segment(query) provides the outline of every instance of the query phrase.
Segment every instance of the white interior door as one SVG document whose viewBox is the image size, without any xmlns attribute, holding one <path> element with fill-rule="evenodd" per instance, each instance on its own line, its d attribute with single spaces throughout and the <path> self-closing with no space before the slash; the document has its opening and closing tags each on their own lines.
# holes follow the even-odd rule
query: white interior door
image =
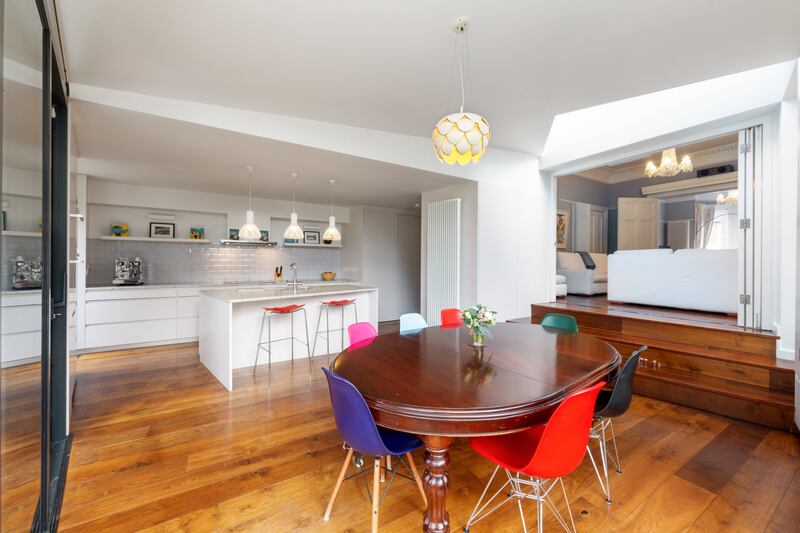
<svg viewBox="0 0 800 533">
<path fill-rule="evenodd" d="M 659 200 L 655 198 L 618 198 L 618 244 L 617 248 L 621 250 L 658 248 L 659 242 Z"/>
<path fill-rule="evenodd" d="M 398 219 L 398 237 L 399 261 L 398 268 L 399 310 L 400 314 L 413 312 L 420 313 L 420 287 L 421 257 L 421 225 L 419 216 L 399 214 Z"/>
<path fill-rule="evenodd" d="M 379 296 L 379 308 L 378 315 L 379 321 L 395 320 L 399 318 L 400 314 L 398 283 L 398 214 L 391 212 L 365 210 L 364 214 L 363 281 L 364 285 L 377 287 Z"/>
<path fill-rule="evenodd" d="M 590 247 L 589 251 L 595 253 L 607 253 L 607 219 L 606 214 L 607 210 L 596 206 L 592 206 L 590 212 Z"/>
</svg>

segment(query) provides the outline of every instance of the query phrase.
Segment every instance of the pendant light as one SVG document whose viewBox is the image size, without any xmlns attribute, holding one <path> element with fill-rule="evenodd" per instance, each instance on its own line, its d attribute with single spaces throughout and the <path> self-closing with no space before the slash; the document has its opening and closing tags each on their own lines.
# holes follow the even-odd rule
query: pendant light
<svg viewBox="0 0 800 533">
<path fill-rule="evenodd" d="M 293 201 L 292 212 L 290 216 L 290 224 L 285 231 L 284 235 L 284 239 L 291 239 L 299 242 L 305 237 L 302 229 L 298 224 L 298 216 L 296 210 L 296 199 L 295 195 L 296 191 L 296 180 L 298 175 L 295 171 L 291 175 L 292 179 L 293 195 Z"/>
<path fill-rule="evenodd" d="M 331 214 L 329 218 L 329 225 L 326 229 L 323 235 L 323 241 L 325 244 L 329 244 L 335 241 L 341 241 L 341 235 L 336 225 L 335 217 L 333 213 L 333 188 L 336 181 L 330 178 L 329 182 L 331 186 L 330 199 Z"/>
<path fill-rule="evenodd" d="M 249 174 L 249 180 L 248 209 L 246 212 L 246 219 L 245 224 L 240 227 L 239 232 L 239 239 L 245 241 L 257 241 L 261 239 L 261 232 L 254 222 L 254 213 L 252 210 L 252 190 L 254 167 L 251 165 L 246 167 Z"/>
<path fill-rule="evenodd" d="M 452 27 L 456 33 L 456 44 L 454 54 L 459 53 L 458 63 L 461 87 L 461 104 L 459 112 L 450 114 L 442 118 L 434 127 L 432 136 L 433 148 L 438 159 L 447 164 L 452 165 L 457 162 L 463 166 L 471 162 L 476 164 L 485 152 L 488 145 L 491 133 L 488 121 L 480 115 L 464 111 L 465 98 L 464 75 L 464 60 L 468 53 L 466 40 L 467 22 L 466 18 L 460 17 Z M 463 42 L 458 53 L 459 36 L 463 36 Z"/>
</svg>

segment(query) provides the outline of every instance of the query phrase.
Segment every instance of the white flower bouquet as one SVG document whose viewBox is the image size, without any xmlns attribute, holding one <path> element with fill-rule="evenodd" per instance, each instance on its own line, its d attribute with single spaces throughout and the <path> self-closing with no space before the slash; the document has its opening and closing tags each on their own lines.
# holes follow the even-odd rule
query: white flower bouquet
<svg viewBox="0 0 800 533">
<path fill-rule="evenodd" d="M 461 317 L 464 323 L 470 330 L 473 336 L 473 346 L 483 346 L 490 327 L 496 324 L 496 319 L 497 313 L 489 310 L 484 304 L 478 304 L 477 305 L 465 308 L 461 311 Z"/>
</svg>

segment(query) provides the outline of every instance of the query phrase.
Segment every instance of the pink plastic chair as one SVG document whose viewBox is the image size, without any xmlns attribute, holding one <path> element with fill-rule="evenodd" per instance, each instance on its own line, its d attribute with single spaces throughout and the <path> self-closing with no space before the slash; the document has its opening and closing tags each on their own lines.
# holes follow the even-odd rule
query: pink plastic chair
<svg viewBox="0 0 800 533">
<path fill-rule="evenodd" d="M 357 322 L 348 326 L 348 335 L 351 346 L 357 344 L 373 339 L 379 335 L 370 322 Z"/>
</svg>

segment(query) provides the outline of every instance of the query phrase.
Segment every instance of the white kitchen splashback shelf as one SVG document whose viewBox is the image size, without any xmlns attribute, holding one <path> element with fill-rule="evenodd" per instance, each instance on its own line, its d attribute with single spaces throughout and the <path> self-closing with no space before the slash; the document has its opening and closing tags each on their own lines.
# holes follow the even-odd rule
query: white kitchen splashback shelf
<svg viewBox="0 0 800 533">
<path fill-rule="evenodd" d="M 273 247 L 277 245 L 277 242 L 273 241 L 250 241 L 230 239 L 224 239 L 220 240 L 220 245 L 231 246 L 250 246 Z"/>
<path fill-rule="evenodd" d="M 148 242 L 185 243 L 205 244 L 210 243 L 210 239 L 171 238 L 162 238 L 140 237 L 136 237 L 130 236 L 126 237 L 104 236 L 100 236 L 100 240 L 115 241 L 125 241 Z"/>
<path fill-rule="evenodd" d="M 2 233 L 5 236 L 28 237 L 37 238 L 41 238 L 42 234 L 37 232 L 19 231 L 7 230 L 3 230 Z"/>
<path fill-rule="evenodd" d="M 330 248 L 338 249 L 342 248 L 341 244 L 336 245 L 332 244 L 328 245 L 323 243 L 317 244 L 295 243 L 288 243 L 284 242 L 283 245 L 284 247 L 305 248 L 323 248 L 332 249 Z"/>
</svg>

